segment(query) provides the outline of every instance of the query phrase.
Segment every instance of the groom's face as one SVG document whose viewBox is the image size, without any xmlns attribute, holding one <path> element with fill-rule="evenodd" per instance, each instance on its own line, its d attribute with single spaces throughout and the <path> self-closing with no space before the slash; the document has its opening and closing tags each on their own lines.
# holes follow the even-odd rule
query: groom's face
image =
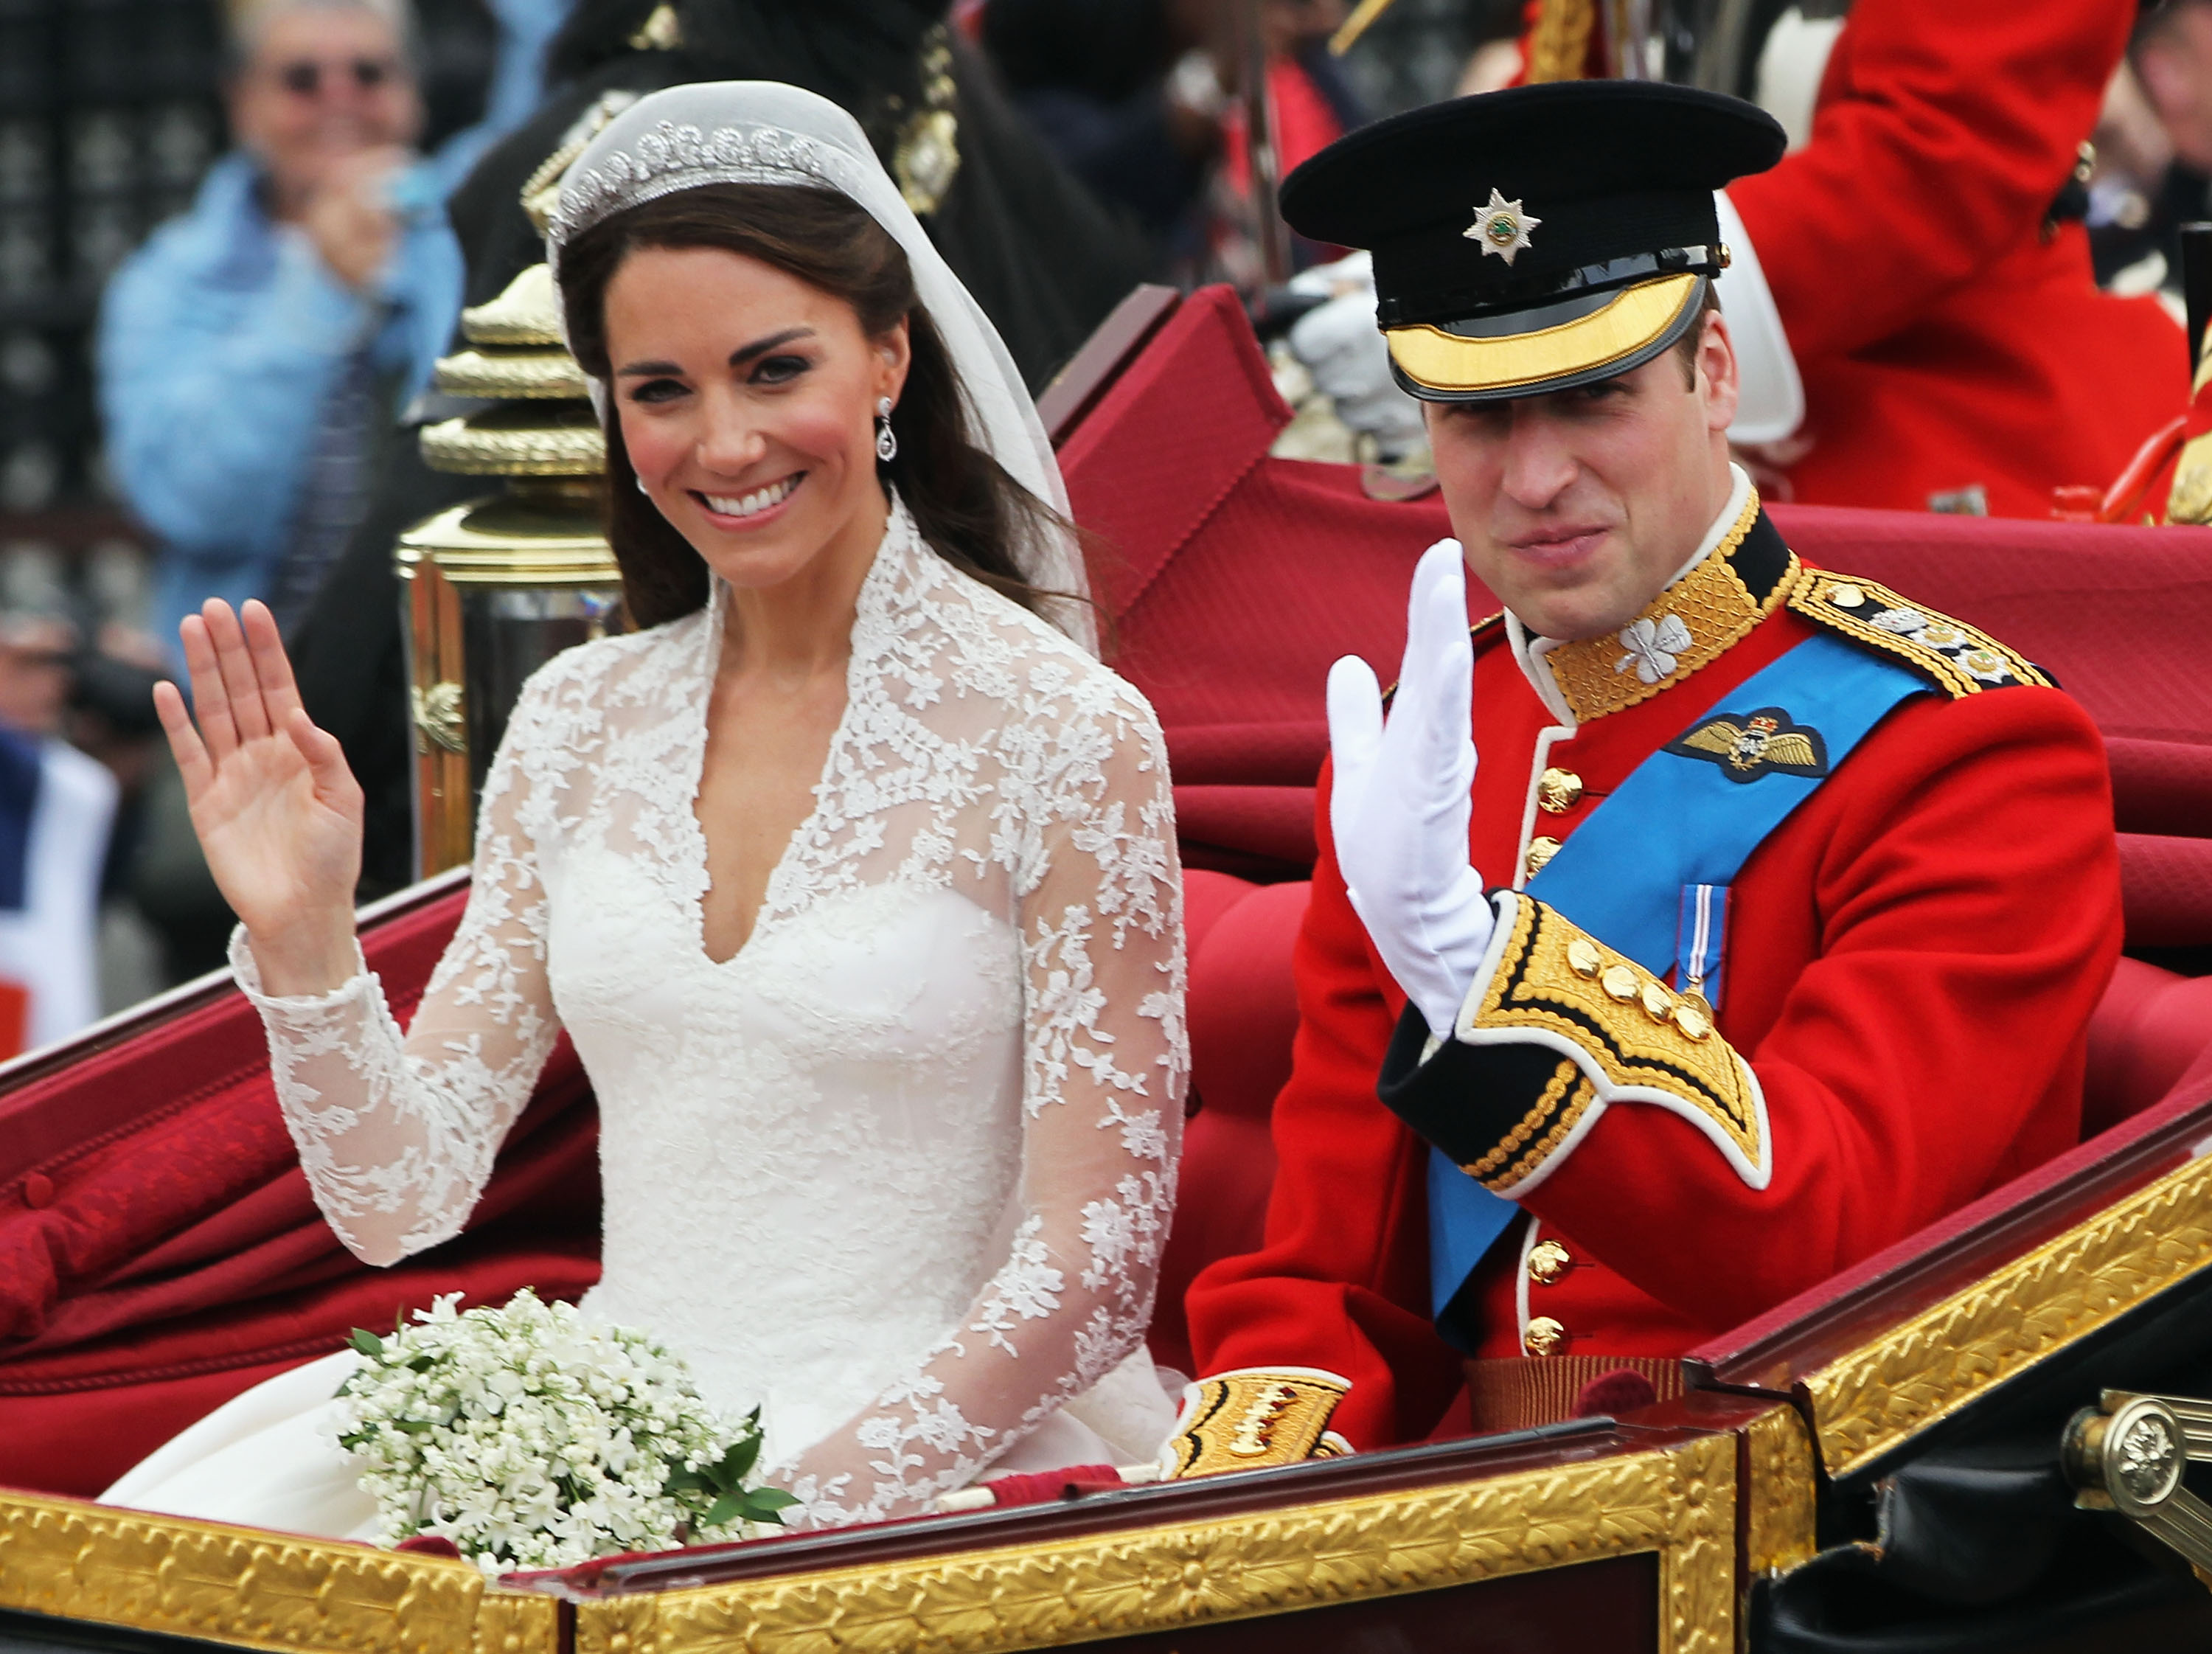
<svg viewBox="0 0 2212 1654">
<path fill-rule="evenodd" d="M 1646 607 L 1692 555 L 1730 491 L 1725 433 L 1736 405 L 1736 366 L 1723 324 L 1717 314 L 1707 317 L 1697 346 L 1672 349 L 1638 368 L 1591 386 L 1492 404 L 1426 404 L 1427 423 L 1441 492 L 1471 570 L 1532 632 L 1564 642 L 1605 635 L 1624 626 Z"/>
<path fill-rule="evenodd" d="M 606 287 L 604 313 L 611 383 L 623 443 L 641 485 L 660 511 L 721 576 L 740 589 L 778 586 L 842 542 L 880 527 L 884 501 L 874 456 L 878 400 L 899 397 L 908 362 L 905 329 L 870 339 L 847 302 L 761 260 L 708 248 L 643 248 L 626 258 Z"/>
</svg>

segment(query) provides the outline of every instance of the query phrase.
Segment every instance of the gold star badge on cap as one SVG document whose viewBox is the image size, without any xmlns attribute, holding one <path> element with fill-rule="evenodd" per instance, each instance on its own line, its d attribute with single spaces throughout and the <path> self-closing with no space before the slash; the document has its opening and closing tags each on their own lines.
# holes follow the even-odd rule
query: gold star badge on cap
<svg viewBox="0 0 2212 1654">
<path fill-rule="evenodd" d="M 1499 255 L 1510 266 L 1520 251 L 1532 246 L 1529 233 L 1544 221 L 1525 212 L 1521 200 L 1506 201 L 1494 186 L 1487 204 L 1479 210 L 1475 222 L 1462 233 L 1466 238 L 1478 241 L 1485 256 Z"/>
</svg>

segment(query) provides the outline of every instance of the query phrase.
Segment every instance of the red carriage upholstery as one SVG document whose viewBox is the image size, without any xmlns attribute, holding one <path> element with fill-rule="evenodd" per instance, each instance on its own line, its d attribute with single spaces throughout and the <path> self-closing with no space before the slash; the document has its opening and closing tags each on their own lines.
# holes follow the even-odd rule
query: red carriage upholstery
<svg viewBox="0 0 2212 1654">
<path fill-rule="evenodd" d="M 1118 664 L 1152 696 L 1169 734 L 1188 878 L 1194 1067 L 1198 1094 L 1152 1344 L 1164 1361 L 1188 1362 L 1180 1294 L 1204 1262 L 1256 1244 L 1274 1166 L 1267 1122 L 1295 1027 L 1289 956 L 1312 857 L 1313 784 L 1326 746 L 1321 684 L 1334 654 L 1356 648 L 1389 673 L 1401 647 L 1404 591 L 1420 549 L 1448 530 L 1440 502 L 1370 500 L 1356 469 L 1271 459 L 1265 452 L 1288 417 L 1234 300 L 1212 290 L 1183 301 L 1062 447 L 1077 518 L 1104 538 L 1097 582 L 1119 629 Z M 122 1033 L 0 1074 L 0 1483 L 91 1494 L 152 1447 L 225 1397 L 448 1290 L 496 1299 L 523 1284 L 573 1295 L 597 1276 L 597 1197 L 589 1092 L 564 1044 L 465 1237 L 390 1271 L 369 1271 L 346 1256 L 316 1215 L 270 1097 L 258 1021 L 236 994 L 210 993 Z M 2000 634 L 2049 666 L 2090 708 L 2112 745 L 2131 951 L 2212 948 L 2212 681 L 2197 632 L 2212 607 L 2212 532 L 2045 525 L 1778 507 L 1777 522 L 1809 559 L 1881 580 Z M 2089 1128 L 2103 1128 L 2168 1093 L 2212 1095 L 2212 976 L 2189 981 L 2142 958 L 2125 961 L 2094 1030 Z M 459 893 L 427 896 L 368 933 L 368 952 L 404 1016 L 459 915 Z"/>
</svg>

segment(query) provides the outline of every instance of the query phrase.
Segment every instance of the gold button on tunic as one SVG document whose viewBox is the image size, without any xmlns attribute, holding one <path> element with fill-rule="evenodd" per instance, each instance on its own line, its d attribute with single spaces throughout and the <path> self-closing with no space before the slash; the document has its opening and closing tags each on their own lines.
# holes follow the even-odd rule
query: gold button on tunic
<svg viewBox="0 0 2212 1654">
<path fill-rule="evenodd" d="M 1529 1321 L 1523 1340 L 1524 1352 L 1533 1357 L 1547 1357 L 1559 1353 L 1566 1344 L 1568 1335 L 1562 1323 L 1551 1317 L 1535 1317 Z"/>
<path fill-rule="evenodd" d="M 1561 840 L 1547 836 L 1540 836 L 1531 841 L 1526 853 L 1525 864 L 1527 873 L 1530 877 L 1540 871 L 1557 854 L 1561 848 Z"/>
<path fill-rule="evenodd" d="M 1537 788 L 1538 802 L 1540 808 L 1549 813 L 1559 814 L 1571 810 L 1583 797 L 1584 787 L 1582 779 L 1575 772 L 1551 766 L 1544 770 L 1539 779 Z"/>
<path fill-rule="evenodd" d="M 1528 1272 L 1531 1281 L 1539 1286 L 1548 1286 L 1559 1280 L 1571 1266 L 1572 1259 L 1566 1248 L 1558 1241 L 1547 1238 L 1538 1243 L 1530 1251 L 1528 1260 Z"/>
</svg>

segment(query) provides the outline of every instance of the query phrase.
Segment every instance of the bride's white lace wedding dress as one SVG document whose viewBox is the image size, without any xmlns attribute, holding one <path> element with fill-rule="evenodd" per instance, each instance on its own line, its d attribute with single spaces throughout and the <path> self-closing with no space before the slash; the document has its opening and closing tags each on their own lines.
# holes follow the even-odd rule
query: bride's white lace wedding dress
<svg viewBox="0 0 2212 1654">
<path fill-rule="evenodd" d="M 561 1028 L 570 1033 L 599 1100 L 605 1273 L 583 1304 L 598 1319 L 645 1329 L 687 1358 L 708 1401 L 732 1411 L 763 1406 L 769 1467 L 813 1523 L 910 1513 L 1008 1456 L 1036 1466 L 1150 1455 L 1174 1418 L 1142 1349 L 1172 1200 L 1186 1073 L 1179 879 L 1164 745 L 1144 698 L 1054 629 L 937 558 L 899 507 L 860 596 L 844 710 L 808 817 L 775 869 L 754 933 L 719 964 L 702 948 L 705 842 L 694 811 L 722 623 L 722 589 L 693 617 L 562 654 L 528 683 L 486 788 L 467 912 L 404 1040 L 368 973 L 319 1000 L 264 997 L 242 943 L 233 960 L 266 1022 L 277 1093 L 319 1203 L 346 1244 L 371 1262 L 393 1262 L 459 1232 Z M 331 1533 L 364 1533 L 374 1511 L 320 1429 L 347 1354 L 263 1384 L 163 1447 L 104 1496 L 116 1503 Z"/>
</svg>

